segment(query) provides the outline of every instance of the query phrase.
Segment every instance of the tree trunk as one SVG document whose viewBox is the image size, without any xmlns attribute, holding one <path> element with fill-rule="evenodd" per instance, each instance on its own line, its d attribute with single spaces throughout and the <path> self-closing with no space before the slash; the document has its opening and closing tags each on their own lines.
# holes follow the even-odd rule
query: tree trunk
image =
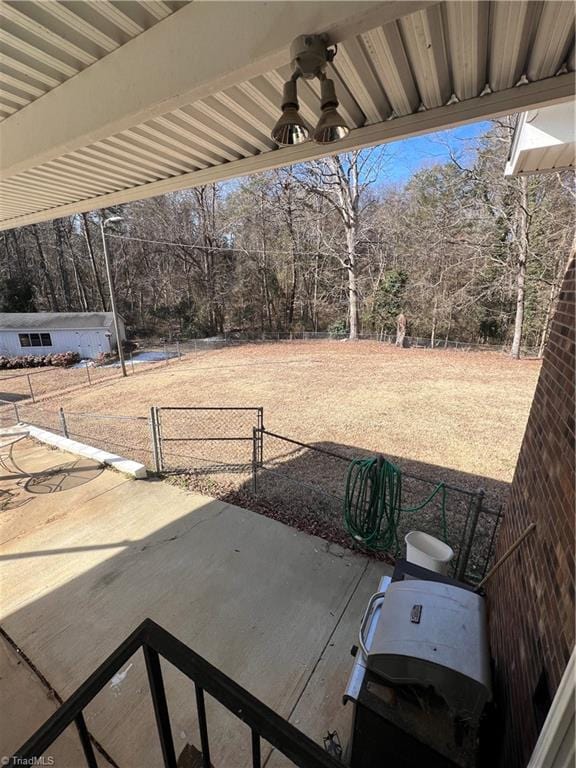
<svg viewBox="0 0 576 768">
<path fill-rule="evenodd" d="M 356 267 L 355 248 L 355 231 L 351 228 L 346 231 L 347 249 L 348 302 L 349 306 L 349 339 L 354 340 L 358 339 L 358 293 Z"/>
<path fill-rule="evenodd" d="M 432 318 L 431 337 L 430 339 L 431 349 L 434 349 L 437 320 L 438 299 L 435 295 L 434 304 Z"/>
<path fill-rule="evenodd" d="M 97 266 L 88 228 L 87 217 L 84 212 L 81 216 L 83 223 L 84 236 L 95 282 L 96 287 L 102 310 L 106 311 L 107 307 L 102 285 L 98 271 Z"/>
<path fill-rule="evenodd" d="M 39 262 L 42 274 L 45 281 L 50 301 L 50 307 L 51 311 L 59 311 L 59 306 L 53 281 L 48 268 L 37 225 L 33 223 L 32 229 L 36 242 L 38 250 Z"/>
<path fill-rule="evenodd" d="M 60 281 L 65 311 L 75 311 L 76 307 L 73 301 L 66 261 L 64 236 L 62 219 L 52 221 L 56 244 L 56 256 L 57 270 L 60 277 Z"/>
<path fill-rule="evenodd" d="M 519 359 L 521 350 L 524 316 L 526 269 L 528 250 L 528 241 L 527 237 L 528 227 L 527 204 L 527 183 L 525 177 L 520 177 L 520 204 L 518 213 L 517 236 L 517 245 L 518 249 L 516 283 L 516 310 L 511 355 L 514 359 Z"/>
<path fill-rule="evenodd" d="M 395 346 L 403 348 L 404 347 L 406 331 L 406 318 L 404 314 L 400 313 L 397 318 L 397 330 L 396 337 Z"/>
</svg>

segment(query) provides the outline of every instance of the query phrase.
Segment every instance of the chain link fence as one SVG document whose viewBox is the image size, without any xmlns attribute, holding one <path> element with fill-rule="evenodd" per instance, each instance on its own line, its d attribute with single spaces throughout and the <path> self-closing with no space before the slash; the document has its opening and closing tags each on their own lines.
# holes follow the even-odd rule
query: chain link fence
<svg viewBox="0 0 576 768">
<path fill-rule="evenodd" d="M 260 430 L 263 425 L 263 409 L 259 407 L 163 407 L 154 409 L 158 446 L 159 463 L 158 470 L 164 472 L 186 472 L 207 475 L 213 474 L 229 476 L 246 477 L 252 473 L 255 458 L 254 429 Z M 261 456 L 258 446 L 256 460 Z"/>
<path fill-rule="evenodd" d="M 151 435 L 150 418 L 143 416 L 120 416 L 89 413 L 74 413 L 61 411 L 61 419 L 62 431 L 67 437 L 137 461 L 145 465 L 149 469 L 154 471 L 154 456 Z"/>
<path fill-rule="evenodd" d="M 216 337 L 179 342 L 181 351 L 200 351 L 212 348 L 217 349 L 249 342 L 325 341 L 345 341 L 349 338 L 346 331 L 294 331 L 290 332 L 280 331 L 265 331 L 261 332 L 235 331 Z M 404 347 L 504 353 L 509 354 L 511 346 L 510 342 L 497 343 L 477 342 L 456 339 L 413 336 L 405 335 L 404 340 Z M 371 341 L 391 345 L 396 345 L 396 333 L 359 333 L 357 338 L 361 341 Z M 521 351 L 524 356 L 537 358 L 539 349 L 525 346 Z"/>
<path fill-rule="evenodd" d="M 155 471 L 154 454 L 150 418 L 145 416 L 122 416 L 109 414 L 81 413 L 65 411 L 61 408 L 47 407 L 32 403 L 1 403 L 0 408 L 0 426 L 8 427 L 23 423 L 28 424 L 91 446 L 141 462 L 151 471 Z"/>
<path fill-rule="evenodd" d="M 135 342 L 136 348 L 125 355 L 125 367 L 128 376 L 177 363 L 183 359 L 193 361 L 217 350 L 262 342 L 319 341 L 344 341 L 348 337 L 343 333 L 317 332 L 302 331 L 298 332 L 266 332 L 261 333 L 235 332 L 213 337 L 181 340 L 146 339 Z M 70 368 L 52 367 L 32 369 L 13 369 L 0 371 L 0 401 L 17 402 L 29 400 L 36 402 L 80 388 L 118 379 L 123 375 L 119 362 L 115 361 L 97 365 L 92 361 L 84 361 Z M 509 352 L 509 344 L 498 345 L 473 343 L 458 340 L 438 339 L 432 341 L 428 338 L 406 336 L 405 346 L 419 348 L 449 349 L 462 351 Z M 359 334 L 360 341 L 371 341 L 389 345 L 395 345 L 395 334 Z M 537 356 L 537 349 L 523 349 L 523 356 Z"/>
<path fill-rule="evenodd" d="M 97 366 L 92 364 L 84 363 L 77 366 L 67 368 L 55 367 L 48 367 L 27 372 L 9 373 L 5 371 L 0 373 L 0 400 L 11 402 L 17 402 L 28 400 L 35 402 L 56 394 L 61 394 L 85 386 L 89 386 L 116 379 L 121 376 L 121 369 L 115 365 L 105 366 Z"/>
<path fill-rule="evenodd" d="M 345 529 L 343 515 L 347 475 L 351 460 L 375 455 L 340 445 L 336 451 L 328 444 L 306 444 L 263 429 L 262 444 L 262 460 L 258 465 L 253 488 L 257 499 L 278 519 L 342 544 L 349 545 L 351 536 Z M 455 557 L 451 564 L 452 574 L 471 582 L 478 582 L 485 574 L 492 558 L 496 532 L 502 516 L 500 504 L 493 508 L 486 506 L 482 489 L 473 491 L 445 484 L 444 509 L 442 502 L 443 494 L 439 493 L 422 509 L 416 512 L 400 512 L 397 534 L 397 550 L 388 554 L 396 556 L 402 548 L 405 535 L 414 528 L 442 539 L 445 527 L 447 543 L 454 549 Z M 418 505 L 431 494 L 440 481 L 432 481 L 403 471 L 402 476 L 402 508 L 406 509 Z"/>
<path fill-rule="evenodd" d="M 148 469 L 162 475 L 179 475 L 186 487 L 228 500 L 344 546 L 351 546 L 352 540 L 345 527 L 343 514 L 347 476 L 351 460 L 374 455 L 352 447 L 305 443 L 265 430 L 263 423 L 263 408 L 256 407 L 154 407 L 146 417 L 71 412 L 28 402 L 0 402 L 0 426 L 9 426 L 23 422 L 143 463 Z M 445 529 L 447 542 L 455 552 L 452 574 L 471 582 L 478 582 L 485 574 L 492 558 L 496 533 L 501 517 L 501 508 L 487 506 L 483 492 L 445 484 L 445 506 L 439 493 L 424 508 L 416 512 L 402 511 L 398 520 L 396 550 L 387 553 L 396 556 L 402 547 L 404 536 L 411 530 L 417 529 L 442 539 Z M 439 482 L 402 472 L 402 509 L 417 506 L 430 495 Z"/>
</svg>

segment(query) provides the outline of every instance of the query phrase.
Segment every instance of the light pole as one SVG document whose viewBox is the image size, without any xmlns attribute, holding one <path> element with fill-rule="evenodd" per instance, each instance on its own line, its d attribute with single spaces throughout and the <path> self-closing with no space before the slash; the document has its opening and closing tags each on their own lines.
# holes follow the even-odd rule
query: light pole
<svg viewBox="0 0 576 768">
<path fill-rule="evenodd" d="M 111 223 L 122 221 L 122 217 L 116 216 L 112 216 L 100 222 L 101 233 L 104 257 L 108 282 L 111 308 L 114 324 L 117 344 L 118 354 L 123 376 L 127 376 L 122 345 L 115 295 L 110 264 L 105 235 L 105 228 Z"/>
</svg>

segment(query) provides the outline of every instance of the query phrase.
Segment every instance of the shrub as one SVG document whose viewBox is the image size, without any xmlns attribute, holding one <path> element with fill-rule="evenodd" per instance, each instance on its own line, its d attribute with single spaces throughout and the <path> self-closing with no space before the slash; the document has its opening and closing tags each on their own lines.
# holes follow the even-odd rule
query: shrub
<svg viewBox="0 0 576 768">
<path fill-rule="evenodd" d="M 94 360 L 94 366 L 101 366 L 114 361 L 118 360 L 118 356 L 114 353 L 110 353 L 100 352 Z"/>
<path fill-rule="evenodd" d="M 343 320 L 337 320 L 328 327 L 328 333 L 331 338 L 341 338 L 347 336 L 347 323 Z"/>
<path fill-rule="evenodd" d="M 31 355 L 12 357 L 0 356 L 0 369 L 17 369 L 43 367 L 51 366 L 60 367 L 69 367 L 80 361 L 80 355 L 76 352 L 67 351 L 69 352 L 48 354 L 44 355 Z"/>
<path fill-rule="evenodd" d="M 67 351 L 62 353 L 56 353 L 45 357 L 50 358 L 49 362 L 44 364 L 60 367 L 69 367 L 79 362 L 80 360 L 80 355 L 76 352 Z"/>
<path fill-rule="evenodd" d="M 127 355 L 134 351 L 138 348 L 138 344 L 134 341 L 130 340 L 123 340 L 122 345 L 123 352 Z"/>
</svg>

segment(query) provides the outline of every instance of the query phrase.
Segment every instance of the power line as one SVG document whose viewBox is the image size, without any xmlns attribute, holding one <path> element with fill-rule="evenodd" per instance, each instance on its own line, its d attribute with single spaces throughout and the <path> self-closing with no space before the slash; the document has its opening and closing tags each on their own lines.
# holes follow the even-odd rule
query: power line
<svg viewBox="0 0 576 768">
<path fill-rule="evenodd" d="M 124 240 L 181 247 L 181 248 L 198 249 L 206 251 L 233 252 L 246 254 L 249 253 L 287 255 L 288 249 L 281 250 L 269 249 L 243 248 L 209 246 L 205 245 L 176 242 L 146 238 L 141 238 L 123 235 L 109 234 L 106 237 Z M 337 251 L 330 252 L 312 251 L 292 251 L 295 255 L 312 256 L 310 257 L 323 256 L 348 255 L 346 253 Z"/>
</svg>

